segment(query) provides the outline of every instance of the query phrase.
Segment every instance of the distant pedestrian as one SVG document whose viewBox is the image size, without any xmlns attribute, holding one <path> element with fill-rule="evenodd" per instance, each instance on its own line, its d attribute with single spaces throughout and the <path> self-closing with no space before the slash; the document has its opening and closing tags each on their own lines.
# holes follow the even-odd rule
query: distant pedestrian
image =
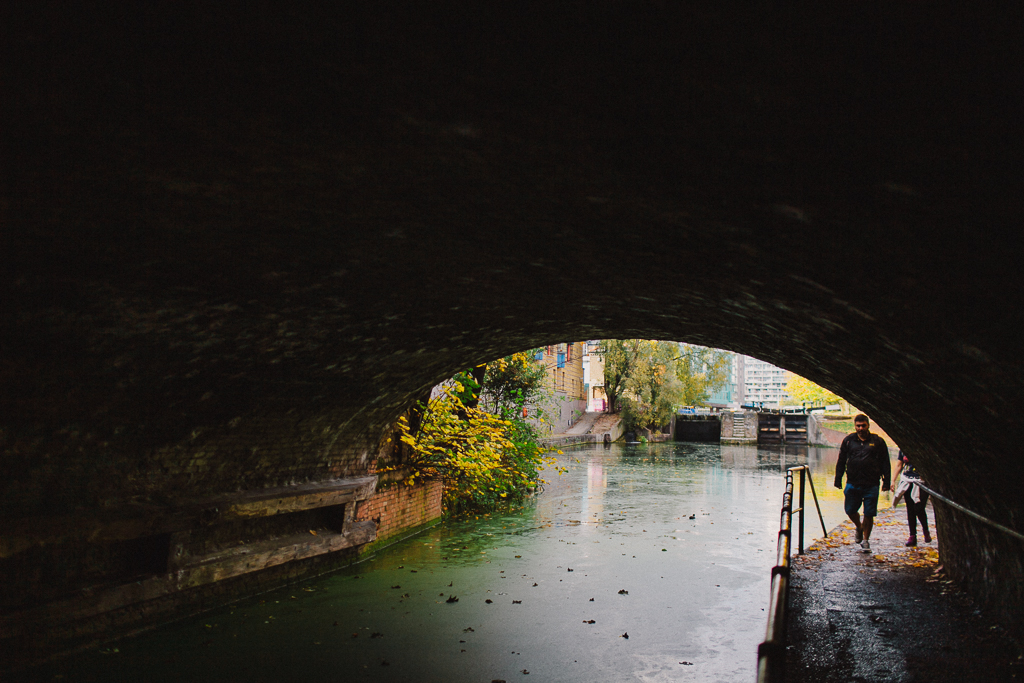
<svg viewBox="0 0 1024 683">
<path fill-rule="evenodd" d="M 932 539 L 929 532 L 926 505 L 930 494 L 919 485 L 924 482 L 908 458 L 900 449 L 898 456 L 896 475 L 898 479 L 893 483 L 892 490 L 894 494 L 893 507 L 902 496 L 907 508 L 909 532 L 909 537 L 905 544 L 909 548 L 917 545 L 917 522 L 920 521 L 923 533 L 924 543 L 930 543 Z"/>
<path fill-rule="evenodd" d="M 854 417 L 855 432 L 845 437 L 840 447 L 834 484 L 836 488 L 844 490 L 846 513 L 855 526 L 856 532 L 855 540 L 860 544 L 862 552 L 870 552 L 869 540 L 877 510 L 880 478 L 884 489 L 888 490 L 890 486 L 890 469 L 887 443 L 880 437 L 870 432 L 870 423 L 867 415 L 859 414 Z M 842 487 L 842 482 L 844 471 L 847 479 L 846 488 Z M 864 508 L 862 521 L 860 511 L 862 503 Z"/>
</svg>

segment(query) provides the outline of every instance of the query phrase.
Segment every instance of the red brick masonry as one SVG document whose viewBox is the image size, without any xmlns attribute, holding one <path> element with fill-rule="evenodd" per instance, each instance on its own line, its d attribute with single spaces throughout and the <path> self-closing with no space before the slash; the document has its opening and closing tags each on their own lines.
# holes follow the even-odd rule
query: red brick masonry
<svg viewBox="0 0 1024 683">
<path fill-rule="evenodd" d="M 440 517 L 442 513 L 442 482 L 438 480 L 421 482 L 411 486 L 399 482 L 377 492 L 369 499 L 359 503 L 356 513 L 356 521 L 373 520 L 378 521 L 377 540 L 383 540 L 406 529 L 413 528 Z"/>
</svg>

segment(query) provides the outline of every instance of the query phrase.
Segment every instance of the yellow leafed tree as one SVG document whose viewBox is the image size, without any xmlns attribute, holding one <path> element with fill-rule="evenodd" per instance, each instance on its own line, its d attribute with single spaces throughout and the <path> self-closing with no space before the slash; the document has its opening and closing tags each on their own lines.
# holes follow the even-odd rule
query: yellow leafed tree
<svg viewBox="0 0 1024 683">
<path fill-rule="evenodd" d="M 785 390 L 794 400 L 801 403 L 820 404 L 834 404 L 844 401 L 841 397 L 807 379 L 791 373 L 786 385 Z"/>
<path fill-rule="evenodd" d="M 427 402 L 417 430 L 413 431 L 406 416 L 400 418 L 398 425 L 402 440 L 411 450 L 409 464 L 413 472 L 406 483 L 413 483 L 416 477 L 441 478 L 445 485 L 445 505 L 449 511 L 462 507 L 485 506 L 512 498 L 520 498 L 530 488 L 536 486 L 538 469 L 543 462 L 540 448 L 525 425 L 468 405 L 459 397 L 465 388 L 457 382 L 451 387 L 445 387 L 441 395 Z"/>
</svg>

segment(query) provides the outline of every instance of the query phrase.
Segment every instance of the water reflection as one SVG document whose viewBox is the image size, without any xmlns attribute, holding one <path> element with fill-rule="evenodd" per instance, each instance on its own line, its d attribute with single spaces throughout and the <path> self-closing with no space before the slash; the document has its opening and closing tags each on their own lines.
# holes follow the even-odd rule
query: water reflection
<svg viewBox="0 0 1024 683">
<path fill-rule="evenodd" d="M 519 680 L 527 669 L 536 681 L 664 680 L 753 680 L 756 645 L 761 640 L 786 467 L 808 463 L 830 528 L 842 520 L 842 494 L 831 486 L 838 451 L 826 448 L 766 448 L 679 443 L 626 446 L 600 444 L 567 452 L 558 460 L 568 473 L 545 472 L 545 491 L 521 508 L 449 521 L 385 549 L 361 563 L 334 574 L 222 608 L 116 644 L 118 654 L 88 652 L 30 673 L 27 679 L 77 681 L 291 681 L 332 680 L 444 682 Z M 808 536 L 817 528 L 813 516 L 807 523 Z"/>
</svg>

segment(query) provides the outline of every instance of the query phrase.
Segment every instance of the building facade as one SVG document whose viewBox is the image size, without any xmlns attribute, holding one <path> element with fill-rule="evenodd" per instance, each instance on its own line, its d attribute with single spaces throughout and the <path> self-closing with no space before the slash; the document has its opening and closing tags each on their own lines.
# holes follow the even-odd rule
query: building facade
<svg viewBox="0 0 1024 683">
<path fill-rule="evenodd" d="M 535 424 L 542 429 L 551 433 L 562 433 L 576 421 L 587 409 L 587 390 L 583 367 L 583 358 L 587 349 L 587 342 L 568 342 L 541 347 L 536 353 L 535 360 L 546 367 L 550 382 L 551 398 L 542 409 L 545 415 L 538 415 Z"/>
<path fill-rule="evenodd" d="M 785 391 L 785 387 L 791 374 L 790 372 L 764 361 L 748 356 L 742 356 L 742 362 L 736 364 L 743 369 L 737 376 L 743 378 L 742 386 L 743 394 L 738 398 L 741 405 L 775 409 L 780 408 L 788 403 L 790 397 Z"/>
<path fill-rule="evenodd" d="M 603 412 L 607 410 L 607 398 L 604 387 L 604 359 L 599 340 L 590 340 L 585 343 L 583 359 L 584 382 L 587 400 L 587 410 L 591 412 Z"/>
</svg>

